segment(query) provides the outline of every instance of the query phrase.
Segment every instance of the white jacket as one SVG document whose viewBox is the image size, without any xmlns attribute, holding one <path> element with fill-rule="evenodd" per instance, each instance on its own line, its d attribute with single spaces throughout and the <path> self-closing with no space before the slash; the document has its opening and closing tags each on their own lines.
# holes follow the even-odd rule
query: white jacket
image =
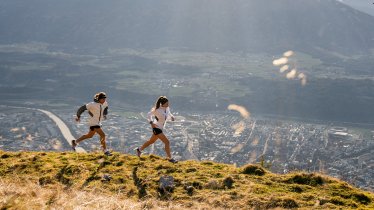
<svg viewBox="0 0 374 210">
<path fill-rule="evenodd" d="M 153 108 L 149 113 L 148 111 L 147 117 L 149 122 L 151 122 L 151 121 L 155 124 L 157 128 L 162 129 L 163 129 L 168 118 L 174 117 L 171 113 L 169 107 L 163 108 L 165 107 L 159 107 L 159 108 L 155 110 Z"/>
<path fill-rule="evenodd" d="M 108 104 L 109 103 L 105 102 L 103 104 L 95 102 L 91 102 L 85 105 L 84 105 L 78 109 L 77 114 L 78 119 L 82 113 L 87 109 L 90 116 L 90 118 L 88 122 L 89 126 L 97 126 L 97 125 L 101 126 L 101 123 L 106 116 L 108 112 Z"/>
</svg>

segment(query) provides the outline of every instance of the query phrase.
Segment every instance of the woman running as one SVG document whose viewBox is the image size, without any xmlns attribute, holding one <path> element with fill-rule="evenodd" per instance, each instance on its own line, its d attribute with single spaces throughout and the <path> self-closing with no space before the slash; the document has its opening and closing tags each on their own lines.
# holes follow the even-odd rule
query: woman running
<svg viewBox="0 0 374 210">
<path fill-rule="evenodd" d="M 75 140 L 72 140 L 72 148 L 75 152 L 75 147 L 81 142 L 86 139 L 91 138 L 93 137 L 95 133 L 98 133 L 100 137 L 100 141 L 103 151 L 105 155 L 110 156 L 112 155 L 108 149 L 107 151 L 106 145 L 105 134 L 101 128 L 101 122 L 104 118 L 105 120 L 108 113 L 108 104 L 106 101 L 106 95 L 104 92 L 100 92 L 94 95 L 94 101 L 80 107 L 77 112 L 76 117 L 76 121 L 79 122 L 81 114 L 87 109 L 90 116 L 90 118 L 88 122 L 89 126 L 89 130 L 87 134 L 83 135 L 79 138 Z"/>
<path fill-rule="evenodd" d="M 173 163 L 179 162 L 171 157 L 170 147 L 170 143 L 167 137 L 164 135 L 163 130 L 164 127 L 166 122 L 169 118 L 173 121 L 175 120 L 174 116 L 170 113 L 169 103 L 168 99 L 164 96 L 160 96 L 156 102 L 154 106 L 148 114 L 148 120 L 152 128 L 153 133 L 149 140 L 143 144 L 140 148 L 136 148 L 138 158 L 139 157 L 140 157 L 143 150 L 153 143 L 158 139 L 159 139 L 163 142 L 165 146 L 165 150 L 168 160 L 169 161 Z"/>
</svg>

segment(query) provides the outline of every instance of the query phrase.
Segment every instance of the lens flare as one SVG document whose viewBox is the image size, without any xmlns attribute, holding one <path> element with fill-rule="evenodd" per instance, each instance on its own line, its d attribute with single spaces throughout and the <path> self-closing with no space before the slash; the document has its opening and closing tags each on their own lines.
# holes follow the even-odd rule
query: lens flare
<svg viewBox="0 0 374 210">
<path fill-rule="evenodd" d="M 289 57 L 295 54 L 294 53 L 292 50 L 290 50 L 285 52 L 284 52 L 283 56 L 285 57 Z"/>
<path fill-rule="evenodd" d="M 240 149 L 241 151 L 244 146 L 243 144 L 239 144 L 237 145 L 233 148 L 231 149 L 231 153 L 236 153 L 240 151 Z"/>
<path fill-rule="evenodd" d="M 250 163 L 254 163 L 256 161 L 257 157 L 257 153 L 258 152 L 254 151 L 250 153 L 252 154 L 249 156 L 249 161 L 248 162 Z"/>
<path fill-rule="evenodd" d="M 289 65 L 285 65 L 280 68 L 280 72 L 283 73 L 289 69 Z"/>
<path fill-rule="evenodd" d="M 289 57 L 293 56 L 295 54 L 294 51 L 290 50 L 287 51 L 283 53 L 283 57 L 278 59 L 273 60 L 273 65 L 276 66 L 281 66 L 279 70 L 281 74 L 282 73 L 287 73 L 285 72 L 290 71 L 286 74 L 286 78 L 292 80 L 290 79 L 294 79 L 298 78 L 299 79 L 302 86 L 304 86 L 307 84 L 306 75 L 303 73 L 299 73 L 297 69 L 296 68 L 296 61 L 294 60 L 289 61 Z M 288 70 L 292 68 L 292 70 Z"/>
<path fill-rule="evenodd" d="M 259 142 L 259 140 L 256 136 L 256 138 L 254 138 L 251 144 L 251 146 L 257 146 Z"/>
<path fill-rule="evenodd" d="M 297 74 L 297 70 L 296 69 L 292 69 L 289 73 L 288 72 L 286 76 L 287 78 L 288 79 L 295 79 Z"/>
<path fill-rule="evenodd" d="M 301 85 L 304 86 L 308 83 L 307 82 L 306 78 L 302 78 L 301 81 Z"/>
<path fill-rule="evenodd" d="M 247 120 L 250 118 L 250 114 L 246 109 L 245 107 L 234 104 L 230 104 L 228 107 L 229 110 L 234 110 L 239 112 L 244 119 L 244 120 L 241 120 L 240 122 L 233 125 L 232 126 L 233 129 L 235 129 L 234 136 L 235 137 L 240 136 L 243 131 L 245 130 L 246 126 L 246 122 L 245 120 Z M 243 148 L 245 144 L 241 143 L 240 143 L 231 149 L 231 153 L 235 153 L 239 152 Z"/>
<path fill-rule="evenodd" d="M 245 127 L 245 123 L 244 121 L 240 121 L 240 122 L 233 125 L 232 126 L 232 127 L 235 131 L 233 136 L 236 137 L 240 136 L 243 131 L 244 131 Z"/>
<path fill-rule="evenodd" d="M 276 66 L 284 65 L 288 63 L 288 58 L 284 57 L 281 58 L 273 60 L 273 65 Z"/>
<path fill-rule="evenodd" d="M 9 130 L 14 133 L 15 132 L 16 132 L 20 131 L 20 128 L 13 128 Z"/>
<path fill-rule="evenodd" d="M 239 112 L 244 119 L 248 119 L 250 117 L 250 113 L 247 111 L 245 107 L 234 104 L 230 104 L 228 107 L 229 110 L 234 110 Z"/>
</svg>

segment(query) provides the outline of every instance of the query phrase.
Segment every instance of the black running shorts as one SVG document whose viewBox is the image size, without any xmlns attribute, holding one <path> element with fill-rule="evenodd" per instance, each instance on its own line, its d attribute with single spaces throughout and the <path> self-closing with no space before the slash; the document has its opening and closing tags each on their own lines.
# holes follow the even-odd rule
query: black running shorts
<svg viewBox="0 0 374 210">
<path fill-rule="evenodd" d="M 163 131 L 161 129 L 157 128 L 153 128 L 153 131 L 154 135 L 157 135 L 162 133 Z"/>
<path fill-rule="evenodd" d="M 100 126 L 98 125 L 94 125 L 96 126 L 90 126 L 90 130 L 93 131 L 98 128 L 100 128 Z"/>
</svg>

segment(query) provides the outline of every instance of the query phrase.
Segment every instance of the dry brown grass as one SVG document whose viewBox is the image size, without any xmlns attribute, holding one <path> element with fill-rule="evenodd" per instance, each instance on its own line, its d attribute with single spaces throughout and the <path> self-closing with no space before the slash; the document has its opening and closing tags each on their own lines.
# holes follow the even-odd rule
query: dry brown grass
<svg viewBox="0 0 374 210">
<path fill-rule="evenodd" d="M 48 208 L 55 209 L 136 209 L 141 208 L 142 204 L 128 199 L 124 199 L 120 196 L 112 195 L 109 196 L 95 192 L 95 190 L 89 192 L 67 189 L 63 186 L 58 184 L 51 186 L 43 187 L 36 183 L 29 181 L 22 181 L 17 178 L 13 180 L 0 180 L 0 196 L 1 194 L 0 203 L 1 209 L 44 209 Z"/>
<path fill-rule="evenodd" d="M 0 209 L 15 209 L 19 210 L 42 209 L 65 209 L 63 210 L 76 209 L 84 210 L 103 209 L 166 209 L 170 210 L 177 209 L 189 209 L 188 206 L 194 206 L 194 209 L 208 209 L 209 206 L 200 204 L 196 202 L 184 203 L 183 205 L 171 201 L 165 202 L 154 199 L 147 199 L 143 201 L 138 201 L 126 198 L 121 194 L 116 195 L 103 193 L 98 189 L 94 189 L 90 191 L 78 190 L 72 189 L 58 184 L 46 186 L 42 186 L 35 182 L 22 180 L 15 176 L 14 179 L 10 180 L 0 179 Z"/>
</svg>

